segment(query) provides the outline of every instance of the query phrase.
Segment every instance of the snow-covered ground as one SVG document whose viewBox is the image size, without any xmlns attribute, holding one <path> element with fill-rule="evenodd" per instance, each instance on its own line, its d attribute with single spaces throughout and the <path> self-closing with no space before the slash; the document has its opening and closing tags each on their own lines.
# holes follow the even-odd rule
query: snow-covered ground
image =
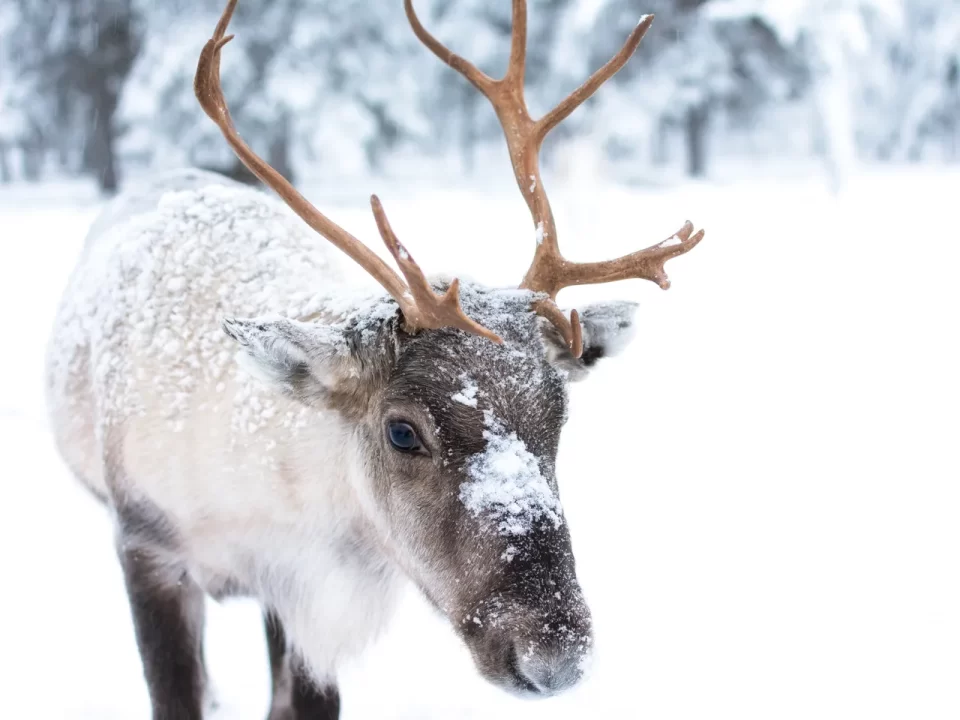
<svg viewBox="0 0 960 720">
<path fill-rule="evenodd" d="M 649 283 L 569 290 L 564 304 L 595 297 L 630 297 L 642 302 L 640 335 L 626 356 L 603 363 L 588 381 L 572 388 L 572 408 L 559 459 L 560 483 L 584 586 L 595 616 L 598 653 L 590 679 L 568 695 L 542 703 L 516 700 L 484 685 L 450 630 L 412 592 L 388 634 L 341 677 L 345 720 L 436 718 L 727 718 L 748 719 L 951 718 L 960 716 L 960 344 L 960 232 L 954 222 L 960 173 L 910 170 L 858 176 L 838 198 L 803 180 L 691 186 L 668 190 L 568 187 L 553 191 L 563 248 L 575 259 L 607 257 L 667 238 L 688 216 L 709 232 L 703 245 L 669 265 L 675 287 L 665 294 Z M 45 423 L 41 383 L 44 347 L 53 311 L 97 203 L 58 187 L 43 193 L 0 190 L 0 439 L 0 689 L 0 716 L 32 719 L 131 720 L 149 717 L 146 695 L 106 515 L 73 482 L 55 452 Z M 459 272 L 495 284 L 517 282 L 528 263 L 534 235 L 516 191 L 424 190 L 374 184 L 398 232 L 427 270 Z M 256 607 L 236 600 L 210 609 L 208 656 L 222 703 L 217 718 L 263 720 L 268 691 L 265 649 Z M 318 204 L 373 245 L 378 239 L 360 190 Z"/>
</svg>

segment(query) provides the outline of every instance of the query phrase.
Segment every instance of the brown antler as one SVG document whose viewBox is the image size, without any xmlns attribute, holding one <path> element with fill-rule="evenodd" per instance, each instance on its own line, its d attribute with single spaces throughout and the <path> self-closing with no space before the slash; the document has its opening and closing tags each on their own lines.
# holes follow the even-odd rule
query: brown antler
<svg viewBox="0 0 960 720">
<path fill-rule="evenodd" d="M 459 283 L 455 279 L 442 296 L 434 293 L 421 270 L 391 230 L 379 200 L 374 195 L 371 200 L 375 217 L 383 240 L 400 267 L 409 285 L 405 283 L 387 264 L 355 237 L 321 213 L 277 171 L 255 153 L 242 139 L 234 126 L 220 83 L 220 56 L 223 46 L 235 36 L 225 34 L 238 0 L 229 0 L 211 39 L 207 41 L 199 59 L 194 84 L 195 93 L 206 114 L 215 122 L 238 157 L 264 184 L 276 191 L 286 204 L 313 229 L 350 257 L 379 282 L 399 304 L 407 330 L 455 327 L 499 343 L 501 338 L 464 315 L 459 302 Z"/>
<path fill-rule="evenodd" d="M 496 80 L 486 75 L 471 63 L 448 49 L 426 30 L 415 13 L 411 0 L 404 0 L 407 17 L 418 39 L 445 63 L 466 77 L 492 104 L 503 128 L 517 184 L 530 210 L 536 230 L 537 245 L 532 263 L 521 284 L 523 288 L 547 294 L 549 299 L 536 302 L 535 310 L 558 327 L 576 357 L 582 353 L 582 335 L 576 312 L 568 320 L 554 303 L 558 291 L 570 285 L 600 283 L 630 278 L 649 278 L 665 288 L 670 286 L 663 267 L 666 260 L 689 251 L 703 238 L 703 230 L 691 237 L 693 227 L 689 222 L 671 238 L 657 245 L 614 260 L 594 263 L 571 263 L 562 256 L 559 249 L 555 222 L 539 171 L 539 151 L 547 134 L 595 93 L 598 88 L 623 67 L 635 51 L 653 21 L 653 15 L 643 16 L 620 51 L 584 83 L 538 121 L 532 119 L 526 106 L 524 91 L 527 26 L 527 0 L 513 0 L 511 50 L 507 70 L 503 78 Z"/>
</svg>

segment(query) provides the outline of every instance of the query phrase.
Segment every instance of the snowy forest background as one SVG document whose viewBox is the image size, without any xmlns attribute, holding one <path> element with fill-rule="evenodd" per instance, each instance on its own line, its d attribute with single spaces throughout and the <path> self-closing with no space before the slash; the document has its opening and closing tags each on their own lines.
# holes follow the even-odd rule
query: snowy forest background
<svg viewBox="0 0 960 720">
<path fill-rule="evenodd" d="M 618 49 L 641 13 L 654 12 L 658 17 L 636 56 L 600 94 L 568 120 L 544 150 L 548 171 L 629 182 L 714 173 L 725 164 L 782 164 L 789 159 L 818 161 L 836 184 L 853 162 L 960 161 L 960 0 L 536 0 L 531 3 L 531 55 L 527 90 L 534 114 L 549 108 Z M 480 173 L 505 155 L 496 118 L 482 97 L 417 43 L 405 20 L 400 0 L 243 0 L 231 29 L 239 37 L 224 54 L 224 85 L 241 131 L 275 166 L 302 179 L 339 179 L 373 172 L 400 178 L 444 170 L 444 178 Z M 0 0 L 0 182 L 70 177 L 92 177 L 106 193 L 142 171 L 189 164 L 243 174 L 216 128 L 202 113 L 191 93 L 197 55 L 222 9 L 222 0 Z M 511 4 L 506 0 L 418 0 L 421 16 L 443 41 L 493 74 L 505 66 Z"/>
<path fill-rule="evenodd" d="M 535 116 L 552 106 L 616 51 L 644 12 L 658 15 L 634 59 L 547 139 L 544 171 L 567 258 L 588 261 L 620 256 L 668 237 L 687 217 L 708 234 L 694 252 L 667 265 L 674 285 L 666 294 L 647 281 L 569 288 L 559 297 L 565 308 L 619 298 L 639 302 L 636 342 L 569 389 L 571 409 L 556 463 L 580 579 L 593 611 L 597 652 L 590 676 L 573 692 L 538 704 L 522 702 L 483 682 L 450 626 L 412 589 L 383 637 L 339 677 L 346 720 L 570 720 L 588 718 L 788 720 L 957 720 L 960 716 L 960 453 L 960 345 L 957 341 L 960 244 L 951 216 L 960 186 L 960 0 L 531 0 L 528 95 Z M 226 143 L 192 96 L 194 66 L 226 0 L 0 0 L 0 324 L 8 341 L 0 358 L 0 560 L 9 590 L 0 594 L 2 717 L 38 720 L 134 720 L 151 716 L 109 513 L 75 481 L 54 447 L 45 402 L 45 357 L 54 315 L 90 228 L 111 194 L 149 171 L 190 164 L 241 174 Z M 494 112 L 468 84 L 415 41 L 399 0 L 241 0 L 223 63 L 223 84 L 242 135 L 322 209 L 391 263 L 366 203 L 373 190 L 383 197 L 395 228 L 426 269 L 501 287 L 514 287 L 528 265 L 535 232 L 517 189 Z M 207 602 L 206 647 L 222 720 L 263 720 L 271 685 L 260 610 L 252 600 Z M 415 0 L 422 19 L 441 40 L 491 73 L 502 71 L 508 54 L 510 0 Z M 373 283 L 358 266 L 341 259 L 345 279 Z"/>
</svg>

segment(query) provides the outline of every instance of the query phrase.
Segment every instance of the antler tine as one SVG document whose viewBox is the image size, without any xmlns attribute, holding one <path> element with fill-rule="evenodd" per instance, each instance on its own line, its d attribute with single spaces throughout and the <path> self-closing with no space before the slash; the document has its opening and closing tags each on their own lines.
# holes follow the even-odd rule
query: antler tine
<svg viewBox="0 0 960 720">
<path fill-rule="evenodd" d="M 703 230 L 691 237 L 693 227 L 688 223 L 673 237 L 655 246 L 611 261 L 578 264 L 567 261 L 559 251 L 555 221 L 539 170 L 539 151 L 546 136 L 623 67 L 636 50 L 654 19 L 653 15 L 643 15 L 618 53 L 586 80 L 583 84 L 537 121 L 531 119 L 523 93 L 526 58 L 527 14 L 526 0 L 512 0 L 513 16 L 510 59 L 503 79 L 495 80 L 481 72 L 477 67 L 444 46 L 424 28 L 414 10 L 412 0 L 403 0 L 407 16 L 417 37 L 445 63 L 465 76 L 493 105 L 504 132 L 517 184 L 529 208 L 537 231 L 534 257 L 519 287 L 547 295 L 534 303 L 535 311 L 553 323 L 566 340 L 576 358 L 582 353 L 582 331 L 576 311 L 567 319 L 554 302 L 560 289 L 571 285 L 608 282 L 628 278 L 647 278 L 665 288 L 670 285 L 663 266 L 666 260 L 689 251 L 703 238 Z"/>
<path fill-rule="evenodd" d="M 415 35 L 442 61 L 466 77 L 491 103 L 503 128 L 518 187 L 527 203 L 539 233 L 545 238 L 554 236 L 555 232 L 552 212 L 540 178 L 538 153 L 541 139 L 526 106 L 523 88 L 526 59 L 527 9 L 525 0 L 513 0 L 513 21 L 510 59 L 506 73 L 500 80 L 490 78 L 471 63 L 447 48 L 425 29 L 415 12 L 412 0 L 404 0 L 405 11 Z"/>
<path fill-rule="evenodd" d="M 413 7 L 412 0 L 404 0 L 404 7 L 409 22 L 417 38 L 443 62 L 464 76 L 483 94 L 489 98 L 488 89 L 496 84 L 495 80 L 484 73 L 473 64 L 461 56 L 454 53 L 437 40 L 421 23 Z"/>
<path fill-rule="evenodd" d="M 536 123 L 534 129 L 538 149 L 548 134 L 596 92 L 601 86 L 621 69 L 635 52 L 647 31 L 653 23 L 654 17 L 651 13 L 642 17 L 619 52 Z M 535 250 L 533 259 L 521 286 L 539 291 L 546 291 L 540 286 L 539 279 L 541 275 L 553 276 L 558 267 L 566 262 L 560 253 L 555 226 L 552 233 L 544 232 L 542 238 L 538 235 L 538 244 Z"/>
<path fill-rule="evenodd" d="M 566 262 L 563 270 L 554 281 L 552 286 L 544 291 L 554 296 L 561 288 L 575 285 L 607 283 L 627 279 L 645 279 L 654 282 L 663 289 L 669 289 L 670 282 L 664 267 L 666 261 L 690 251 L 704 238 L 705 231 L 701 229 L 693 235 L 693 224 L 687 220 L 683 227 L 669 238 L 648 248 L 611 260 L 597 262 L 577 263 Z"/>
<path fill-rule="evenodd" d="M 559 255 L 554 218 L 539 172 L 539 149 L 547 134 L 584 102 L 625 64 L 636 49 L 653 20 L 653 15 L 643 16 L 620 52 L 552 110 L 536 122 L 532 119 L 526 105 L 524 90 L 527 34 L 527 0 L 512 0 L 511 51 L 507 71 L 499 81 L 489 77 L 474 65 L 445 46 L 426 30 L 415 11 L 412 0 L 404 0 L 405 11 L 414 33 L 438 58 L 468 79 L 493 105 L 504 131 L 517 183 L 530 210 L 538 235 L 538 246 L 534 263 L 543 255 Z"/>
<path fill-rule="evenodd" d="M 276 170 L 254 152 L 239 135 L 232 120 L 222 89 L 220 78 L 220 64 L 221 50 L 234 36 L 224 36 L 238 0 L 229 0 L 213 36 L 204 46 L 198 64 L 194 84 L 196 97 L 207 115 L 215 122 L 238 157 L 264 184 L 271 188 L 313 229 L 348 255 L 383 285 L 386 290 L 399 302 L 405 289 L 402 281 L 390 267 L 351 234 L 321 213 Z"/>
<path fill-rule="evenodd" d="M 380 233 L 386 246 L 397 263 L 408 283 L 409 293 L 416 304 L 420 317 L 421 326 L 430 328 L 455 327 L 469 333 L 481 336 L 498 344 L 503 344 L 501 338 L 465 315 L 459 301 L 459 279 L 454 279 L 442 296 L 435 294 L 419 266 L 393 231 L 378 197 L 374 194 L 371 198 L 371 207 Z"/>
<path fill-rule="evenodd" d="M 409 331 L 450 326 L 500 342 L 499 338 L 490 331 L 466 317 L 459 304 L 459 283 L 454 281 L 443 296 L 434 294 L 421 270 L 392 233 L 382 207 L 374 197 L 374 214 L 384 240 L 410 284 L 409 288 L 385 262 L 351 234 L 321 213 L 276 170 L 254 152 L 241 138 L 234 125 L 222 89 L 220 77 L 221 49 L 234 37 L 225 33 L 239 0 L 229 0 L 212 36 L 201 51 L 194 82 L 195 94 L 204 111 L 217 125 L 237 156 L 264 184 L 273 189 L 296 214 L 313 229 L 350 257 L 383 286 L 396 301 L 402 311 L 405 325 Z"/>
<path fill-rule="evenodd" d="M 574 357 L 579 358 L 582 354 L 583 349 L 582 338 L 582 331 L 577 310 L 572 310 L 569 320 L 553 300 L 544 300 L 535 304 L 534 308 L 536 313 L 553 324 L 563 338 Z"/>
<path fill-rule="evenodd" d="M 522 97 L 525 78 L 527 43 L 527 7 L 526 0 L 512 0 L 511 48 L 507 71 L 504 79 L 508 79 L 520 88 Z"/>
<path fill-rule="evenodd" d="M 641 17 L 640 21 L 631 33 L 621 50 L 603 66 L 592 74 L 583 84 L 565 98 L 555 107 L 538 121 L 537 126 L 542 140 L 577 108 L 593 95 L 601 86 L 621 69 L 635 52 L 647 31 L 654 21 L 654 15 L 650 14 Z"/>
<path fill-rule="evenodd" d="M 666 261 L 690 251 L 703 239 L 705 233 L 702 229 L 694 234 L 692 222 L 688 221 L 673 236 L 651 247 L 608 261 L 581 263 L 571 263 L 558 254 L 559 262 L 535 264 L 521 286 L 547 294 L 549 298 L 538 301 L 534 307 L 537 313 L 551 321 L 566 340 L 574 357 L 580 357 L 582 350 L 582 334 L 576 310 L 572 312 L 569 323 L 554 300 L 561 289 L 575 285 L 598 284 L 627 279 L 646 279 L 654 282 L 664 290 L 671 286 L 664 266 Z"/>
</svg>

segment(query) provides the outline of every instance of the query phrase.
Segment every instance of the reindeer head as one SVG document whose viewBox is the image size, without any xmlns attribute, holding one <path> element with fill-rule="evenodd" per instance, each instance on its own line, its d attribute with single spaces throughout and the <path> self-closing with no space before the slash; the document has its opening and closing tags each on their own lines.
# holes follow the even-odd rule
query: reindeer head
<svg viewBox="0 0 960 720">
<path fill-rule="evenodd" d="M 539 172 L 539 150 L 545 135 L 627 62 L 653 19 L 645 16 L 617 55 L 546 116 L 534 122 L 527 112 L 523 91 L 526 48 L 526 2 L 514 0 L 512 46 L 507 75 L 496 81 L 445 48 L 423 28 L 409 0 L 405 0 L 406 13 L 418 38 L 446 63 L 460 72 L 491 101 L 503 126 L 518 185 L 532 214 L 537 242 L 533 261 L 518 290 L 496 290 L 457 282 L 431 284 L 391 228 L 376 196 L 371 201 L 380 234 L 407 282 L 362 243 L 322 214 L 243 142 L 232 123 L 219 81 L 220 52 L 236 0 L 231 0 L 201 56 L 195 82 L 197 96 L 242 161 L 312 227 L 375 276 L 392 298 L 321 323 L 279 318 L 225 321 L 224 329 L 244 347 L 255 370 L 279 390 L 307 404 L 337 409 L 349 424 L 357 451 L 357 490 L 385 549 L 458 630 L 484 676 L 509 690 L 534 695 L 552 694 L 573 685 L 581 676 L 591 643 L 590 616 L 578 583 L 556 477 L 556 452 L 567 409 L 565 383 L 582 378 L 598 359 L 620 350 L 631 333 L 633 304 L 607 303 L 565 315 L 554 302 L 559 291 L 571 285 L 644 277 L 668 288 L 664 262 L 693 248 L 704 236 L 688 223 L 669 240 L 615 260 L 573 264 L 560 255 L 554 220 Z"/>
</svg>

